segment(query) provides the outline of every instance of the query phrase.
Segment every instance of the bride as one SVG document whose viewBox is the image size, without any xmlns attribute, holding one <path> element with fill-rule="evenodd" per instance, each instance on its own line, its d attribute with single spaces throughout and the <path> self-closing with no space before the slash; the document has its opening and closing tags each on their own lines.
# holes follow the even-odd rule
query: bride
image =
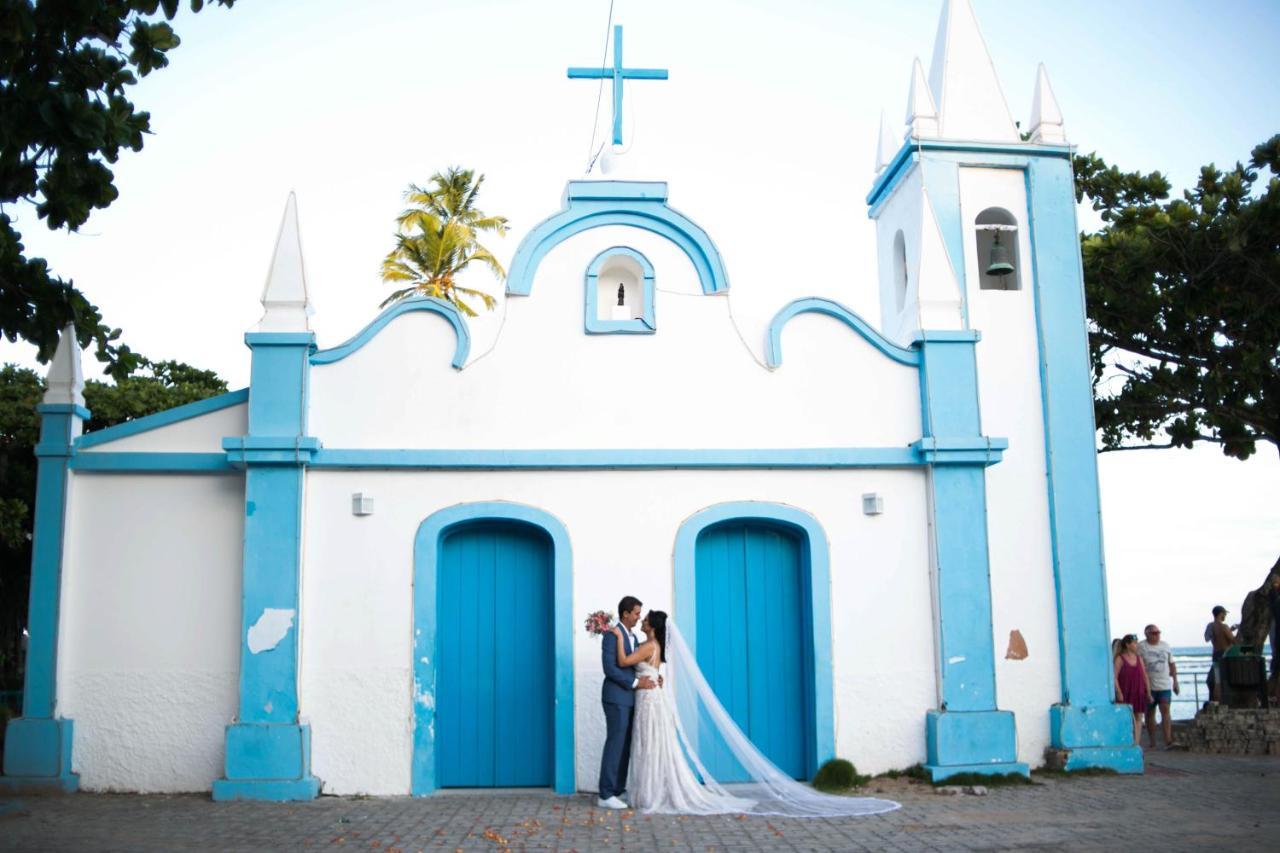
<svg viewBox="0 0 1280 853">
<path fill-rule="evenodd" d="M 825 795 L 787 776 L 754 747 L 715 697 L 676 626 L 664 611 L 650 610 L 641 626 L 647 640 L 626 656 L 618 627 L 617 663 L 657 682 L 670 655 L 676 669 L 666 677 L 666 688 L 636 691 L 628 786 L 633 806 L 646 813 L 687 814 L 737 813 L 799 817 L 828 817 L 869 815 L 897 809 L 899 804 L 888 800 Z M 704 766 L 686 732 L 692 728 L 698 733 L 700 742 L 722 755 L 731 755 L 748 782 L 727 787 L 716 781 Z"/>
</svg>

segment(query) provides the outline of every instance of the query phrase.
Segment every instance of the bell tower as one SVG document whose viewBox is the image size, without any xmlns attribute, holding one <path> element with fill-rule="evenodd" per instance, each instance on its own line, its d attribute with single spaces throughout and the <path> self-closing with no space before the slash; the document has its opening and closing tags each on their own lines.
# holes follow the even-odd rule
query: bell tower
<svg viewBox="0 0 1280 853">
<path fill-rule="evenodd" d="M 1038 648 L 1038 664 L 1058 677 L 1031 684 L 1025 661 L 996 661 L 996 688 L 989 714 L 1014 712 L 1022 755 L 1049 747 L 1069 768 L 1104 767 L 1128 773 L 1143 769 L 1127 708 L 1113 704 L 1090 372 L 1071 158 L 1060 110 L 1043 65 L 1037 71 L 1026 140 L 1015 123 L 969 0 L 945 0 L 928 77 L 919 59 L 913 62 L 903 133 L 882 117 L 874 183 L 866 201 L 876 226 L 882 330 L 902 346 L 948 334 L 975 340 L 976 404 L 982 434 L 1007 437 L 1009 445 L 1000 464 L 986 468 L 984 480 L 990 586 L 987 609 L 993 643 L 1017 630 Z M 947 691 L 946 625 L 938 625 L 940 710 L 929 715 L 929 767 L 961 764 L 961 739 L 947 740 L 958 725 Z M 940 611 L 956 612 L 944 557 L 936 546 L 935 587 Z M 988 716 L 980 731 L 1005 738 L 999 718 Z M 1016 604 L 1029 588 L 1037 591 L 1029 607 Z"/>
</svg>

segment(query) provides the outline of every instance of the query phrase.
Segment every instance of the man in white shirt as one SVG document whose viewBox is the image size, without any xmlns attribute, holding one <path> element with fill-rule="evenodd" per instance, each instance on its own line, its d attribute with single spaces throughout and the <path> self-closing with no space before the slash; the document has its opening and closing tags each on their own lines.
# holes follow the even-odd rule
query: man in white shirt
<svg viewBox="0 0 1280 853">
<path fill-rule="evenodd" d="M 1146 709 L 1145 719 L 1150 748 L 1155 748 L 1156 710 L 1158 705 L 1166 750 L 1179 746 L 1173 741 L 1170 708 L 1172 694 L 1179 693 L 1177 673 L 1170 646 L 1161 640 L 1161 630 L 1152 623 L 1144 628 L 1145 640 L 1138 644 L 1138 653 L 1145 666 L 1153 699 Z"/>
</svg>

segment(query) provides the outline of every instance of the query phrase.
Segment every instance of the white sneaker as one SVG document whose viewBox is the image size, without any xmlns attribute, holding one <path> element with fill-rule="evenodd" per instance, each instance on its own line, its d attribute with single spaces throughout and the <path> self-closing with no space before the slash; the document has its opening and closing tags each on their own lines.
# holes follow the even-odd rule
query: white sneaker
<svg viewBox="0 0 1280 853">
<path fill-rule="evenodd" d="M 598 799 L 597 803 L 598 807 L 619 810 L 627 809 L 629 807 L 615 795 L 606 799 Z"/>
</svg>

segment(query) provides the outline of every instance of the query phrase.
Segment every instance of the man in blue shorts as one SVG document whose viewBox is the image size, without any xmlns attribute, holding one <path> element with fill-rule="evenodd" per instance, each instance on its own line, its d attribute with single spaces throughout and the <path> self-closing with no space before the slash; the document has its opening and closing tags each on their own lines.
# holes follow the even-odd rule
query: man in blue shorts
<svg viewBox="0 0 1280 853">
<path fill-rule="evenodd" d="M 1170 708 L 1172 695 L 1179 692 L 1177 673 L 1170 646 L 1161 640 L 1161 630 L 1152 623 L 1144 628 L 1145 640 L 1138 644 L 1138 653 L 1145 666 L 1153 701 L 1147 706 L 1145 719 L 1150 748 L 1155 748 L 1156 709 L 1159 708 L 1166 750 L 1179 746 L 1173 741 Z"/>
</svg>

